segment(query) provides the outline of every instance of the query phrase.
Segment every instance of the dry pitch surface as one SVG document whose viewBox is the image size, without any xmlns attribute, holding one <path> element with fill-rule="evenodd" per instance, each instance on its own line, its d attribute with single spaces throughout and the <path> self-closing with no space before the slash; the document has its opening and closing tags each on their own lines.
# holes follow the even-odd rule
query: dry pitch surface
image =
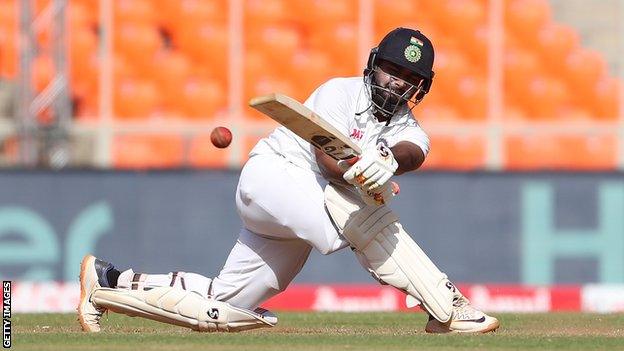
<svg viewBox="0 0 624 351">
<path fill-rule="evenodd" d="M 88 334 L 81 332 L 74 314 L 15 314 L 12 319 L 13 329 L 13 350 L 129 350 L 133 351 L 154 350 L 312 350 L 480 350 L 624 350 L 624 314 L 597 315 L 593 314 L 500 314 L 502 327 L 495 333 L 480 335 L 427 335 L 423 330 L 426 319 L 424 314 L 396 313 L 287 313 L 278 313 L 280 320 L 276 328 L 236 333 L 199 333 L 150 321 L 111 314 L 103 317 L 103 332 L 96 334 Z"/>
</svg>

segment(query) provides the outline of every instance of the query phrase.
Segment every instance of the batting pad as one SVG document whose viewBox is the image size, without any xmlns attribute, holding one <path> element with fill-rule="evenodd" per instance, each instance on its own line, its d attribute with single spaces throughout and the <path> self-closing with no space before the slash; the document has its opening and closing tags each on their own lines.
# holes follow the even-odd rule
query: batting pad
<svg viewBox="0 0 624 351">
<path fill-rule="evenodd" d="M 341 233 L 356 251 L 360 262 L 368 268 L 375 278 L 382 282 L 393 286 L 405 292 L 420 301 L 425 309 L 435 318 L 442 322 L 447 322 L 451 318 L 453 306 L 454 288 L 445 274 L 441 272 L 403 228 L 398 221 L 398 217 L 386 206 L 366 205 L 357 194 L 347 189 L 329 184 L 325 189 L 325 205 L 330 216 Z"/>
<path fill-rule="evenodd" d="M 96 289 L 91 296 L 91 300 L 99 307 L 103 307 L 117 313 L 125 314 L 132 317 L 137 316 L 146 318 L 165 323 L 186 327 L 200 332 L 215 331 L 224 331 L 233 332 L 264 327 L 273 327 L 277 322 L 277 318 L 266 310 L 261 314 L 248 310 L 232 306 L 227 303 L 208 299 L 203 297 L 197 293 L 174 287 L 157 287 L 149 290 L 137 290 L 102 288 Z"/>
</svg>

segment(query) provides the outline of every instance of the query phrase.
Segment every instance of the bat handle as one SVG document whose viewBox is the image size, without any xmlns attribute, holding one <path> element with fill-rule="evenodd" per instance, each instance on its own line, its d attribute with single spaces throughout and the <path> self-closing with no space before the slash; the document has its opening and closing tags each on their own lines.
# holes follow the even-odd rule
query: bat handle
<svg viewBox="0 0 624 351">
<path fill-rule="evenodd" d="M 339 160 L 337 163 L 340 169 L 344 171 L 347 171 L 351 166 L 357 162 L 360 158 L 359 156 L 352 156 L 352 157 L 345 159 Z"/>
<path fill-rule="evenodd" d="M 360 158 L 359 156 L 354 156 L 345 160 L 347 164 L 351 166 L 352 165 L 356 163 Z"/>
</svg>

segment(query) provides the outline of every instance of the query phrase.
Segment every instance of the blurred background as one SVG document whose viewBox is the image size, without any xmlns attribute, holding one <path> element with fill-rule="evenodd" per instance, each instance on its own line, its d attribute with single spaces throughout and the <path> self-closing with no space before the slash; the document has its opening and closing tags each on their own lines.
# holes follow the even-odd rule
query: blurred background
<svg viewBox="0 0 624 351">
<path fill-rule="evenodd" d="M 394 203 L 407 229 L 454 280 L 469 284 L 509 284 L 512 289 L 493 287 L 475 292 L 496 309 L 490 297 L 497 293 L 516 302 L 503 308 L 553 308 L 554 294 L 544 301 L 541 290 L 524 290 L 528 286 L 551 286 L 550 295 L 562 284 L 573 286 L 563 294 L 573 310 L 612 300 L 607 310 L 624 309 L 621 286 L 624 282 L 624 103 L 624 0 L 133 0 L 0 0 L 0 173 L 0 275 L 20 281 L 76 283 L 79 259 L 87 252 L 147 271 L 191 270 L 210 275 L 217 274 L 241 225 L 235 213 L 233 195 L 239 171 L 256 141 L 265 136 L 277 125 L 247 106 L 250 97 L 278 91 L 304 101 L 317 85 L 334 76 L 360 76 L 371 48 L 389 31 L 400 25 L 419 29 L 432 39 L 436 53 L 432 91 L 413 112 L 432 139 L 432 150 L 421 172 L 401 177 L 402 192 Z M 348 251 L 325 257 L 314 255 L 295 283 L 330 284 L 371 282 Z M 235 139 L 228 149 L 216 149 L 209 141 L 210 130 L 219 124 L 231 128 Z M 583 289 L 589 289 L 595 296 L 587 303 Z"/>
</svg>

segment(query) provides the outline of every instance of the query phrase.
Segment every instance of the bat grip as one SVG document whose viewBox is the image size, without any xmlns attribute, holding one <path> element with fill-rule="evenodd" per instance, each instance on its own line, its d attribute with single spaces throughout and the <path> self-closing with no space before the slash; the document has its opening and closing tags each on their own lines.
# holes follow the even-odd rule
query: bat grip
<svg viewBox="0 0 624 351">
<path fill-rule="evenodd" d="M 347 165 L 351 166 L 357 162 L 360 158 L 360 156 L 352 156 L 352 157 L 345 160 Z"/>
<path fill-rule="evenodd" d="M 345 159 L 339 160 L 337 163 L 337 164 L 342 171 L 347 171 L 351 166 L 357 162 L 360 158 L 359 156 L 352 156 L 352 157 Z"/>
</svg>

